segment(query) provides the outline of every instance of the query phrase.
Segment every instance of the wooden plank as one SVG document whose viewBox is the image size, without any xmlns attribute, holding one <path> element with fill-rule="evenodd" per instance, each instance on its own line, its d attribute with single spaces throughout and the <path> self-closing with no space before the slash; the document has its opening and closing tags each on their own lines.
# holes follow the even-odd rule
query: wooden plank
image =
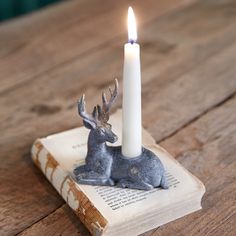
<svg viewBox="0 0 236 236">
<path fill-rule="evenodd" d="M 85 1 L 86 0 L 78 1 L 75 0 L 68 3 L 61 4 L 54 8 L 50 8 L 44 12 L 41 12 L 32 16 L 29 22 L 27 17 L 13 23 L 0 26 L 1 37 L 0 44 L 0 73 L 4 79 L 0 81 L 0 93 L 23 82 L 32 79 L 36 76 L 46 72 L 52 68 L 69 62 L 75 58 L 83 56 L 92 52 L 108 41 L 115 38 L 119 35 L 123 34 L 123 43 L 127 37 L 126 26 L 125 22 L 127 9 L 130 3 L 134 6 L 141 25 L 169 11 L 193 1 L 194 0 L 183 0 L 179 1 L 167 0 L 161 0 L 157 2 L 153 0 L 140 1 L 134 0 L 133 1 L 123 0 L 113 2 L 108 0 L 104 0 L 102 5 L 99 0 Z"/>
<path fill-rule="evenodd" d="M 59 235 L 68 236 L 72 235 L 81 236 L 88 236 L 90 235 L 88 231 L 87 230 L 78 219 L 78 218 L 71 210 L 67 205 L 63 205 L 62 207 L 58 209 L 47 217 L 31 227 L 27 229 L 18 235 L 24 236 L 31 235 L 43 235 L 52 236 Z M 50 227 L 50 231 L 49 229 L 48 227 Z M 62 229 L 63 226 L 63 231 Z M 60 232 L 59 234 L 57 233 Z"/>
<path fill-rule="evenodd" d="M 23 87 L 24 92 L 11 91 L 17 96 L 14 99 L 10 93 L 6 93 L 7 95 L 2 96 L 1 103 L 3 103 L 5 108 L 17 105 L 16 111 L 18 116 L 14 116 L 12 112 L 6 114 L 7 110 L 3 112 L 5 115 L 0 118 L 5 122 L 1 124 L 6 133 L 11 136 L 5 137 L 1 137 L 0 143 L 2 156 L 6 157 L 1 168 L 2 172 L 1 176 L 4 181 L 1 187 L 1 192 L 3 196 L 1 199 L 2 205 L 4 208 L 4 213 L 1 217 L 1 234 L 13 234 L 18 232 L 52 212 L 62 204 L 62 200 L 57 195 L 50 185 L 45 184 L 47 181 L 39 174 L 38 170 L 33 166 L 29 157 L 29 149 L 34 138 L 39 135 L 38 131 L 45 128 L 42 128 L 37 117 L 43 116 L 47 124 L 48 114 L 53 116 L 62 110 L 60 100 L 58 105 L 46 106 L 42 103 L 32 107 L 29 107 L 28 99 L 21 99 L 28 96 L 27 93 L 31 96 L 34 92 L 31 88 Z M 33 58 L 30 50 L 34 50 L 34 47 L 42 45 L 51 36 L 52 32 L 48 31 L 44 35 L 42 40 L 37 37 L 38 35 L 35 29 L 31 34 L 33 42 L 29 41 L 26 45 L 30 44 L 15 53 L 2 56 L 2 61 L 0 62 L 1 68 L 5 69 L 6 62 L 9 58 L 9 65 L 14 65 L 18 60 L 22 61 L 23 67 L 19 66 L 16 70 L 8 68 L 8 73 L 13 73 L 12 77 L 16 83 L 19 78 L 18 75 L 19 69 L 24 74 L 22 78 L 28 73 L 23 70 L 26 65 L 26 69 L 32 70 L 31 75 L 37 74 L 37 69 L 35 72 L 35 67 L 29 67 L 27 60 L 27 52 L 30 55 L 29 60 Z M 37 99 L 44 97 L 45 94 L 41 97 L 39 88 L 41 83 L 39 80 L 36 94 L 38 94 Z M 31 124 L 27 122 L 28 118 L 37 122 L 33 124 L 33 130 L 30 128 Z M 15 27 L 19 26 L 16 22 L 13 30 L 11 30 L 8 36 L 13 36 Z M 42 31 L 43 27 L 40 23 L 40 19 L 36 19 L 36 23 L 40 24 L 39 27 Z M 21 97 L 18 106 L 16 103 L 18 94 Z M 69 129 L 66 123 L 59 129 Z M 30 32 L 30 25 L 26 25 L 26 32 Z M 21 184 L 16 186 L 15 182 L 16 178 Z M 26 113 L 31 116 L 27 118 L 23 113 Z M 70 93 L 71 86 L 66 92 Z M 13 125 L 16 129 L 12 133 Z M 26 205 L 30 205 L 32 207 L 25 208 Z M 60 33 L 59 28 L 55 31 Z M 15 38 L 20 35 L 14 35 Z M 14 144 L 14 153 L 12 150 Z M 25 39 L 22 35 L 20 38 Z M 5 102 L 8 97 L 9 101 Z M 7 76 L 8 80 L 11 78 Z M 43 24 L 46 25 L 47 21 Z M 73 48 L 73 44 L 70 46 Z M 69 113 L 72 113 L 70 109 Z M 167 7 L 168 5 L 163 4 Z"/>
<path fill-rule="evenodd" d="M 235 235 L 236 231 L 234 227 L 236 223 L 235 192 L 236 188 L 236 162 L 235 158 L 236 134 L 236 128 L 235 124 L 236 116 L 236 95 L 220 106 L 213 109 L 171 137 L 160 143 L 165 148 L 169 151 L 189 170 L 203 181 L 207 190 L 202 202 L 203 210 L 184 217 L 159 228 L 154 232 L 151 231 L 143 235 L 151 236 L 168 235 L 227 235 Z M 46 236 L 51 234 L 49 233 L 59 234 L 62 232 L 66 235 L 77 235 L 77 230 L 81 231 L 81 225 L 73 232 L 74 225 L 70 223 L 55 229 L 51 220 L 52 214 L 41 222 L 37 223 L 20 234 L 26 236 L 36 234 L 41 228 Z M 60 215 L 60 220 L 67 222 L 68 213 Z"/>
<path fill-rule="evenodd" d="M 235 68 L 233 63 L 236 48 L 234 44 L 236 36 L 233 22 L 236 16 L 230 10 L 236 5 L 233 1 L 226 4 L 221 12 L 209 3 L 202 3 L 162 18 L 146 26 L 145 36 L 142 40 L 146 49 L 143 54 L 143 71 L 144 93 L 143 100 L 145 105 L 144 110 L 144 124 L 158 140 L 163 139 L 205 112 L 213 106 L 217 105 L 235 92 L 235 82 L 234 78 Z M 44 217 L 62 204 L 61 200 L 35 168 L 31 164 L 28 153 L 32 142 L 36 137 L 71 128 L 80 125 L 75 110 L 74 104 L 80 93 L 85 92 L 89 98 L 88 105 L 97 102 L 101 92 L 113 76 L 113 72 L 119 74 L 121 71 L 122 51 L 119 40 L 99 48 L 87 56 L 79 57 L 67 64 L 35 78 L 31 82 L 10 90 L 7 97 L 1 96 L 0 104 L 3 108 L 0 112 L 1 122 L 0 126 L 5 132 L 4 138 L 0 137 L 1 152 L 6 158 L 2 160 L 2 175 L 5 179 L 3 205 L 7 210 L 1 222 L 2 234 L 7 232 L 16 233 Z M 181 23 L 186 21 L 196 26 L 199 17 L 210 20 L 210 24 L 184 29 Z M 29 192 L 22 198 L 20 204 L 16 204 L 17 199 L 22 193 L 23 188 L 32 191 L 32 184 L 34 193 L 33 200 Z M 8 197 L 15 191 L 15 179 L 19 180 L 22 184 L 12 198 Z M 186 111 L 182 113 L 178 111 L 184 103 Z M 155 27 L 160 27 L 161 33 L 154 31 Z M 17 208 L 17 212 L 10 212 L 9 209 Z M 25 209 L 27 204 L 35 206 Z M 120 97 L 117 106 L 120 106 L 121 98 Z M 202 35 L 202 31 L 206 33 L 204 38 Z M 160 134 L 158 128 L 163 127 Z M 95 82 L 94 75 L 98 78 Z M 195 35 L 191 36 L 195 29 Z M 175 37 L 168 37 L 175 34 Z M 11 150 L 14 144 L 14 151 Z M 204 84 L 206 88 L 202 90 Z M 191 112 L 186 112 L 188 108 Z"/>
<path fill-rule="evenodd" d="M 148 103 L 151 98 L 162 102 L 158 105 L 162 111 L 163 121 L 159 115 L 156 119 L 156 112 L 152 112 L 152 106 L 145 106 L 143 111 L 147 114 L 152 113 L 153 115 L 149 120 L 146 118 L 145 126 L 153 124 L 155 119 L 155 124 L 161 127 L 168 114 L 164 115 L 166 111 L 162 108 L 166 107 L 170 110 L 171 105 L 170 119 L 176 112 L 176 103 L 173 103 L 177 95 L 175 90 L 183 94 L 180 98 L 179 105 L 183 100 L 186 102 L 183 96 L 187 93 L 187 96 L 193 96 L 188 105 L 192 109 L 190 114 L 178 114 L 178 117 L 174 117 L 173 121 L 174 128 L 163 127 L 163 131 L 158 130 L 155 134 L 156 139 L 159 140 L 163 138 L 212 106 L 227 98 L 235 89 L 233 76 L 234 72 L 234 68 L 232 65 L 234 59 L 234 55 L 229 48 L 223 55 L 225 58 L 220 61 L 217 58 L 221 59 L 220 51 L 231 44 L 235 41 L 234 25 L 227 27 L 221 24 L 220 34 L 210 35 L 206 41 L 198 40 L 193 43 L 182 45 L 164 54 L 160 52 L 156 53 L 156 57 L 163 60 L 157 62 L 148 52 L 144 56 L 144 68 L 143 85 L 144 103 Z M 80 93 L 85 92 L 91 97 L 88 103 L 89 105 L 97 102 L 100 92 L 107 84 L 112 76 L 107 70 L 106 63 L 110 62 L 111 70 L 119 73 L 122 71 L 121 66 L 122 57 L 120 54 L 120 60 L 113 56 L 119 50 L 113 47 L 96 52 L 87 58 L 82 59 L 55 71 L 40 77 L 33 83 L 13 91 L 9 93 L 9 97 L 2 97 L 1 102 L 4 109 L 1 115 L 2 122 L 8 120 L 8 122 L 3 124 L 3 128 L 8 129 L 9 137 L 5 136 L 3 141 L 7 145 L 7 140 L 11 140 L 13 134 L 17 132 L 27 132 L 29 141 L 37 137 L 37 135 L 41 136 L 70 127 L 76 126 L 78 120 L 72 108 Z M 44 125 L 46 121 L 47 127 L 38 131 L 35 135 L 30 131 L 24 130 L 24 127 L 28 125 L 35 127 L 39 124 Z M 224 78 L 221 74 L 215 76 L 218 80 L 214 78 L 215 74 L 222 73 L 221 70 L 225 70 L 224 65 L 221 65 L 225 59 L 230 62 L 229 66 L 228 77 Z M 25 109 L 18 112 L 17 122 L 12 116 L 11 120 L 9 114 L 21 107 Z M 206 80 L 209 85 L 206 89 L 207 93 L 199 88 Z M 186 84 L 185 93 L 179 88 L 182 83 Z M 22 96 L 30 97 L 30 103 L 26 100 L 21 100 Z M 220 86 L 220 96 L 213 92 Z M 220 14 L 213 14 L 209 16 L 213 19 L 220 16 Z M 209 59 L 208 64 L 200 64 L 198 62 Z M 98 79 L 91 84 L 95 73 Z M 87 65 L 94 65 L 92 69 L 88 71 Z M 217 67 L 218 71 L 211 69 L 207 69 L 209 65 L 213 68 Z M 212 95 L 210 100 L 205 102 L 208 97 L 208 93 Z M 163 48 L 167 48 L 168 43 L 162 43 Z M 40 89 L 47 83 L 48 89 Z M 23 126 L 13 125 L 20 121 Z M 40 97 L 34 96 L 40 90 Z M 221 13 L 221 18 L 225 18 L 225 13 Z M 198 99 L 202 99 L 204 102 L 194 101 Z M 176 29 L 179 33 L 181 36 L 181 29 Z M 57 123 L 56 127 L 49 122 Z M 215 26 L 212 21 L 211 25 L 214 29 Z M 157 71 L 157 75 L 155 75 L 154 67 Z M 222 87 L 223 80 L 226 85 Z M 194 90 L 189 94 L 190 88 Z M 196 85 L 192 86 L 192 80 Z M 189 73 L 183 77 L 182 74 Z M 189 79 L 193 74 L 194 78 Z M 228 17 L 232 20 L 232 15 Z M 103 61 L 99 60 L 103 56 Z M 169 129 L 168 133 L 164 130 Z M 170 59 L 174 57 L 175 61 Z M 195 98 L 195 89 L 197 93 Z M 166 94 L 171 91 L 170 95 Z M 205 30 L 209 30 L 208 26 Z M 48 120 L 49 114 L 51 118 Z"/>
<path fill-rule="evenodd" d="M 23 107 L 23 111 L 18 113 L 18 121 L 24 124 L 31 124 L 27 122 L 43 123 L 48 119 L 47 115 L 50 115 L 53 123 L 57 121 L 56 119 L 63 120 L 57 114 L 63 115 L 61 111 L 69 116 L 73 115 L 75 111 L 70 109 L 81 93 L 85 91 L 88 96 L 95 95 L 89 100 L 89 104 L 96 102 L 102 89 L 109 83 L 114 71 L 114 74 L 121 74 L 122 50 L 117 49 L 117 44 L 110 48 L 104 48 L 90 56 L 73 62 L 66 66 L 46 74 L 39 77 L 32 83 L 8 93 L 8 97 L 1 97 L 1 103 L 4 107 L 4 110 L 0 111 L 2 122 L 8 120 L 8 122 L 4 124 L 3 128 L 15 129 L 15 119 L 10 120 L 9 114 L 14 110 Z M 178 46 L 176 44 L 171 50 L 164 53 L 159 51 L 163 49 L 171 48 L 172 44 L 163 42 L 156 51 L 155 57 L 148 52 L 149 48 L 144 51 L 143 58 L 144 63 L 143 70 L 143 85 L 144 102 L 154 96 L 158 96 L 159 91 L 164 89 L 168 90 L 168 86 L 187 72 L 192 73 L 193 68 L 200 66 L 202 74 L 206 70 L 207 66 L 198 64 L 211 57 L 214 62 L 213 67 L 219 62 L 214 58 L 221 49 L 231 45 L 235 40 L 234 25 L 226 26 L 224 24 L 229 22 L 225 20 L 225 12 L 217 14 L 212 10 L 210 18 L 222 18 L 222 24 L 216 22 L 218 28 L 218 34 L 208 35 L 207 40 L 198 39 L 194 41 L 195 36 L 191 38 L 193 42 Z M 230 81 L 224 91 L 223 98 L 213 93 L 213 97 L 210 104 L 203 104 L 210 107 L 220 101 L 214 99 L 214 95 L 219 99 L 223 99 L 229 95 L 234 91 L 234 79 L 229 78 Z M 72 126 L 77 125 L 77 119 L 74 115 L 74 119 L 70 121 Z M 183 21 L 184 16 L 178 17 L 172 21 Z M 52 130 L 47 130 L 47 133 L 58 131 L 52 126 Z M 30 104 L 27 99 L 22 100 L 22 96 L 30 97 Z M 182 31 L 177 28 L 178 35 L 182 37 Z M 212 19 L 211 25 L 212 29 L 216 27 Z M 203 28 L 200 30 L 209 31 L 209 27 Z M 200 11 L 193 10 L 191 14 L 198 13 Z M 229 55 L 229 62 L 235 55 Z M 191 80 L 185 79 L 191 87 Z M 33 95 L 39 93 L 40 89 L 40 98 Z M 221 86 L 221 80 L 219 84 L 215 82 L 215 86 Z M 94 66 L 89 70 L 86 68 L 90 65 Z M 46 83 L 48 88 L 41 89 Z M 45 135 L 45 132 L 39 133 L 39 135 Z M 203 75 L 207 78 L 211 74 Z M 209 80 L 209 87 L 213 83 Z M 149 35 L 153 30 L 152 30 L 146 33 Z M 94 74 L 96 74 L 96 82 L 94 79 Z M 183 125 L 186 122 L 182 122 L 179 126 Z M 229 19 L 234 18 L 230 14 Z M 196 83 L 198 82 L 196 75 L 195 76 Z M 202 106 L 202 104 L 195 104 L 197 106 Z M 233 8 L 230 4 L 228 8 Z M 209 17 L 206 13 L 204 17 Z M 214 81 L 214 77 L 209 79 Z M 185 83 L 184 78 L 181 83 Z M 37 121 L 32 118 L 37 117 Z M 220 68 L 224 69 L 222 64 Z M 184 13 L 189 11 L 188 8 Z M 193 23 L 198 20 L 196 18 Z M 109 67 L 110 72 L 106 68 Z M 196 74 L 199 69 L 194 72 Z M 166 103 L 166 107 L 170 106 Z M 4 137 L 5 142 L 7 137 Z M 150 92 L 148 90 L 152 87 Z M 174 60 L 170 59 L 174 57 Z"/>
<path fill-rule="evenodd" d="M 167 137 L 183 127 L 192 120 L 206 112 L 206 111 L 234 94 L 236 90 L 236 80 L 234 79 L 235 69 L 233 65 L 236 58 L 236 44 L 228 47 L 220 53 L 213 56 L 203 63 L 198 65 L 191 71 L 183 75 L 178 79 L 169 84 L 168 87 L 163 86 L 161 90 L 155 86 L 155 81 L 152 81 L 143 88 L 149 93 L 146 99 L 149 100 L 154 99 L 158 102 L 149 106 L 145 106 L 143 112 L 148 115 L 146 119 L 146 127 L 153 133 L 156 140 L 159 141 Z M 159 111 L 159 114 L 158 114 L 152 110 Z M 166 123 L 167 120 L 171 122 Z M 162 102 L 158 101 L 165 100 Z"/>
<path fill-rule="evenodd" d="M 236 203 L 235 199 L 236 183 L 236 161 L 235 157 L 236 137 L 236 127 L 235 123 L 236 117 L 236 98 L 235 96 L 220 107 L 216 107 L 213 111 L 209 112 L 196 121 L 161 143 L 162 146 L 167 149 L 189 170 L 203 181 L 206 187 L 206 193 L 203 199 L 203 210 L 185 217 L 172 223 L 162 227 L 156 231 L 153 235 L 173 235 L 176 231 L 180 235 L 235 235 L 236 231 L 235 227 L 236 221 Z"/>
</svg>

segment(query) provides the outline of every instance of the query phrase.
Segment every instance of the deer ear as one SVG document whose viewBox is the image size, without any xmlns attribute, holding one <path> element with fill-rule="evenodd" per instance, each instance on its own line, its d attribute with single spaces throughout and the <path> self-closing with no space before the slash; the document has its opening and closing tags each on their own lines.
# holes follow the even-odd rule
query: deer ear
<svg viewBox="0 0 236 236">
<path fill-rule="evenodd" d="M 95 129 L 96 128 L 96 124 L 94 122 L 87 120 L 84 119 L 83 122 L 84 126 L 88 129 Z"/>
</svg>

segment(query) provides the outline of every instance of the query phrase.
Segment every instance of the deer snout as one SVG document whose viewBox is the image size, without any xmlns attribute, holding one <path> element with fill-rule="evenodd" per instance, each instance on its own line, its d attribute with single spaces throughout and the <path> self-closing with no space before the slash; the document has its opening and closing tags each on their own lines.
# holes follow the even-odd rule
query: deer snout
<svg viewBox="0 0 236 236">
<path fill-rule="evenodd" d="M 113 142 L 114 144 L 117 140 L 118 142 L 118 136 L 114 134 L 113 141 L 115 142 Z"/>
<path fill-rule="evenodd" d="M 118 136 L 111 131 L 110 133 L 108 142 L 113 143 L 114 143 L 118 140 Z"/>
</svg>

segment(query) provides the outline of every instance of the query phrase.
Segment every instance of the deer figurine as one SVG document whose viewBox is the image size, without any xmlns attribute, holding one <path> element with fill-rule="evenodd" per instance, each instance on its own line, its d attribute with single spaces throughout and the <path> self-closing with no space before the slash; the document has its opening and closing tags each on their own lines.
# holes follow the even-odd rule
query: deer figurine
<svg viewBox="0 0 236 236">
<path fill-rule="evenodd" d="M 74 173 L 76 180 L 79 184 L 116 186 L 124 188 L 128 188 L 144 190 L 150 190 L 156 187 L 161 187 L 167 190 L 168 186 L 165 176 L 165 171 L 163 165 L 157 156 L 152 152 L 146 148 L 142 148 L 142 154 L 134 158 L 127 158 L 122 155 L 121 146 L 108 146 L 105 142 L 114 143 L 119 139 L 112 131 L 111 126 L 108 122 L 109 118 L 109 114 L 111 107 L 118 95 L 118 81 L 115 79 L 115 87 L 113 91 L 109 88 L 110 92 L 110 98 L 108 102 L 105 93 L 102 94 L 102 106 L 98 105 L 94 107 L 92 114 L 87 114 L 85 107 L 85 95 L 82 96 L 78 104 L 78 114 L 82 117 L 84 125 L 86 128 L 90 129 L 88 140 L 88 149 L 85 161 L 85 165 L 79 166 L 74 169 Z"/>
</svg>

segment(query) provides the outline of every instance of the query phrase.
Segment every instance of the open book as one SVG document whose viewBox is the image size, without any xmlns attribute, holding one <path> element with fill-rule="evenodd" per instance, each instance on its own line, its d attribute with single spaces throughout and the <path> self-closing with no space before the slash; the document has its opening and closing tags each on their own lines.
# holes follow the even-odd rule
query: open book
<svg viewBox="0 0 236 236">
<path fill-rule="evenodd" d="M 205 191 L 204 185 L 195 177 L 185 169 L 162 148 L 156 144 L 154 140 L 147 131 L 143 130 L 143 145 L 154 152 L 161 160 L 166 170 L 167 179 L 169 184 L 169 189 L 166 190 L 157 188 L 149 191 L 136 190 L 132 189 L 124 189 L 116 187 L 80 185 L 75 182 L 73 176 L 73 169 L 79 165 L 84 164 L 87 148 L 88 129 L 81 127 L 36 140 L 32 148 L 32 158 L 48 179 L 93 235 L 126 236 L 138 235 L 142 233 L 174 220 L 197 210 L 201 209 L 201 199 Z M 109 118 L 114 132 L 121 138 L 121 109 Z M 122 140 L 120 140 L 114 145 L 120 145 Z"/>
</svg>

